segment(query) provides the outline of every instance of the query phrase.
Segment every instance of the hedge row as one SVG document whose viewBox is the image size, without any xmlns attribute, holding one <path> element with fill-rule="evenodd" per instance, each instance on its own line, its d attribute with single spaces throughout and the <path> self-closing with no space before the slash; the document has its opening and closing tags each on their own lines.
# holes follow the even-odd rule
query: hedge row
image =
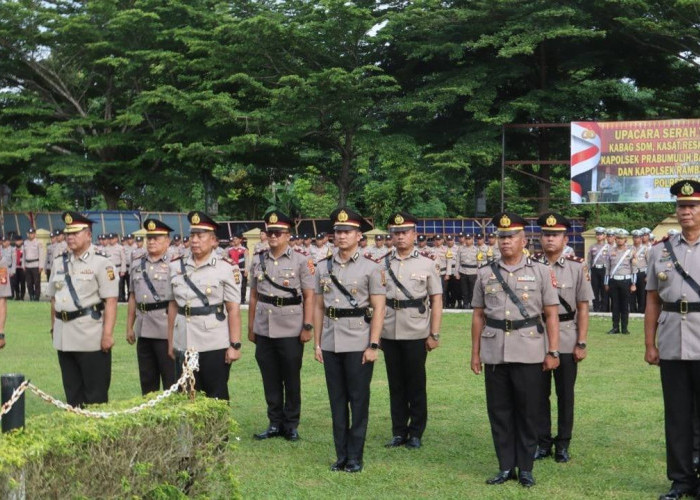
<svg viewBox="0 0 700 500">
<path fill-rule="evenodd" d="M 185 395 L 174 395 L 158 405 L 135 414 L 103 419 L 92 419 L 65 412 L 56 412 L 31 418 L 27 422 L 25 429 L 0 435 L 0 498 L 179 498 L 184 496 L 206 498 L 240 498 L 240 492 L 230 464 L 233 437 L 237 434 L 228 403 L 199 396 L 192 402 Z M 112 410 L 134 406 L 144 401 L 139 399 L 109 405 L 104 409 Z"/>
</svg>

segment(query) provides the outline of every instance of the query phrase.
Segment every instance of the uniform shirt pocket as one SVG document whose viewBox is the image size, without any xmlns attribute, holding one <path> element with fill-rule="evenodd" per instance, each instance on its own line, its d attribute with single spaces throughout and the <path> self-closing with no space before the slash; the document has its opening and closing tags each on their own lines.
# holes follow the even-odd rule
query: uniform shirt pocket
<svg viewBox="0 0 700 500">
<path fill-rule="evenodd" d="M 412 291 L 418 294 L 415 298 L 423 297 L 426 293 L 427 285 L 427 275 L 412 275 L 410 278 L 410 286 Z"/>
<path fill-rule="evenodd" d="M 504 293 L 502 285 L 499 283 L 489 283 L 484 286 L 484 295 L 485 305 L 491 307 L 498 307 L 501 302 L 501 295 Z"/>
<path fill-rule="evenodd" d="M 495 330 L 487 328 L 484 328 L 481 334 L 482 339 L 491 339 L 495 338 L 498 332 Z"/>
</svg>

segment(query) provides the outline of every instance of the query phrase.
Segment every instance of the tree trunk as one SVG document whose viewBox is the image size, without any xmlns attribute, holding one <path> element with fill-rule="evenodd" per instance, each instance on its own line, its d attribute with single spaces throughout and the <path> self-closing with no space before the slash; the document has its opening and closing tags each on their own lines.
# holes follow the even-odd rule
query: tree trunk
<svg viewBox="0 0 700 500">
<path fill-rule="evenodd" d="M 551 193 L 551 182 L 550 182 L 552 166 L 547 164 L 540 164 L 539 175 L 543 180 L 538 183 L 538 213 L 546 212 L 549 208 Z M 547 129 L 541 127 L 538 139 L 538 159 L 543 160 L 549 160 L 551 152 L 549 142 L 550 138 Z"/>
<path fill-rule="evenodd" d="M 341 152 L 341 171 L 338 179 L 339 197 L 338 206 L 345 206 L 349 195 L 351 180 L 351 169 L 354 156 L 353 137 L 352 133 L 348 131 L 345 135 L 345 144 L 340 148 Z"/>
</svg>

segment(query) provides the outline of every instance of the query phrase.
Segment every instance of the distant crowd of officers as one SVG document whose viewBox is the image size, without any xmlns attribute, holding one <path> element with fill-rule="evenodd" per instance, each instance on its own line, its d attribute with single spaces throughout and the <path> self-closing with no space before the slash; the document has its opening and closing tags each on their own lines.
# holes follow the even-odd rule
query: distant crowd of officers
<svg viewBox="0 0 700 500">
<path fill-rule="evenodd" d="M 694 403 L 700 394 L 700 325 L 694 314 L 700 312 L 700 249 L 700 182 L 682 180 L 671 188 L 681 231 L 650 247 L 648 230 L 633 231 L 634 246 L 626 246 L 627 231 L 596 229 L 599 240 L 585 259 L 574 256 L 568 244 L 571 221 L 552 211 L 539 215 L 541 254 L 527 252 L 526 220 L 512 211 L 496 214 L 491 222 L 496 229 L 486 244 L 482 234 L 463 234 L 459 245 L 450 237 L 436 237 L 432 248 L 417 231 L 418 220 L 409 212 L 397 211 L 386 221 L 389 237 L 377 236 L 375 247 L 367 248 L 365 234 L 371 227 L 359 213 L 345 206 L 329 214 L 334 235 L 293 236 L 294 221 L 278 210 L 266 213 L 264 234 L 250 256 L 239 235 L 224 249 L 218 243 L 219 224 L 203 212 L 189 212 L 190 234 L 187 242 L 173 244 L 172 228 L 157 219 L 145 219 L 146 244 L 126 236 L 124 246 L 116 246 L 116 236 L 108 233 L 99 247 L 92 243 L 93 221 L 76 212 L 63 213 L 65 241 L 56 233 L 52 256 L 47 294 L 51 299 L 51 331 L 69 404 L 78 405 L 107 402 L 111 375 L 111 352 L 119 296 L 128 300 L 126 340 L 136 348 L 143 394 L 173 385 L 185 350 L 194 348 L 200 355 L 195 387 L 211 397 L 229 400 L 228 383 L 231 365 L 242 352 L 241 310 L 246 279 L 250 284 L 247 339 L 254 344 L 267 407 L 268 427 L 253 436 L 257 441 L 280 437 L 297 442 L 302 403 L 300 375 L 305 343 L 313 340 L 315 360 L 324 365 L 336 459 L 330 470 L 354 473 L 363 470 L 373 368 L 379 352 L 383 352 L 389 385 L 391 436 L 386 447 L 420 449 L 428 418 L 425 365 L 428 354 L 439 347 L 443 305 L 451 282 L 460 282 L 458 300 L 472 308 L 470 369 L 485 379 L 486 403 L 499 469 L 486 483 L 497 486 L 513 479 L 526 488 L 534 485 L 533 462 L 552 456 L 557 463 L 569 462 L 574 416 L 574 392 L 578 364 L 587 357 L 589 309 L 613 308 L 614 330 L 627 331 L 625 308 L 646 277 L 645 360 L 660 367 L 665 408 L 668 476 L 673 486 L 661 499 L 673 499 L 696 493 L 698 484 L 692 456 Z M 11 297 L 10 288 L 0 265 L 0 297 Z M 557 397 L 556 434 L 551 416 L 552 379 Z M 0 326 L 4 328 L 6 302 L 0 301 Z M 644 311 L 644 296 L 633 306 Z"/>
</svg>

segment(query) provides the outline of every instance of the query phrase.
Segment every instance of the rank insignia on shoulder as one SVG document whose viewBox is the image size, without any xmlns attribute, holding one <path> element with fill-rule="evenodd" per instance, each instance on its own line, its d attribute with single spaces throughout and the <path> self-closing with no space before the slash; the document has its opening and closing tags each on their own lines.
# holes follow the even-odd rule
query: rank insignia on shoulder
<svg viewBox="0 0 700 500">
<path fill-rule="evenodd" d="M 313 259 L 309 258 L 307 261 L 307 267 L 311 275 L 315 275 L 315 271 L 316 269 L 314 264 Z"/>
<path fill-rule="evenodd" d="M 585 259 L 581 257 L 579 257 L 573 254 L 568 254 L 564 257 L 568 260 L 580 263 L 584 263 L 585 261 Z"/>
</svg>

